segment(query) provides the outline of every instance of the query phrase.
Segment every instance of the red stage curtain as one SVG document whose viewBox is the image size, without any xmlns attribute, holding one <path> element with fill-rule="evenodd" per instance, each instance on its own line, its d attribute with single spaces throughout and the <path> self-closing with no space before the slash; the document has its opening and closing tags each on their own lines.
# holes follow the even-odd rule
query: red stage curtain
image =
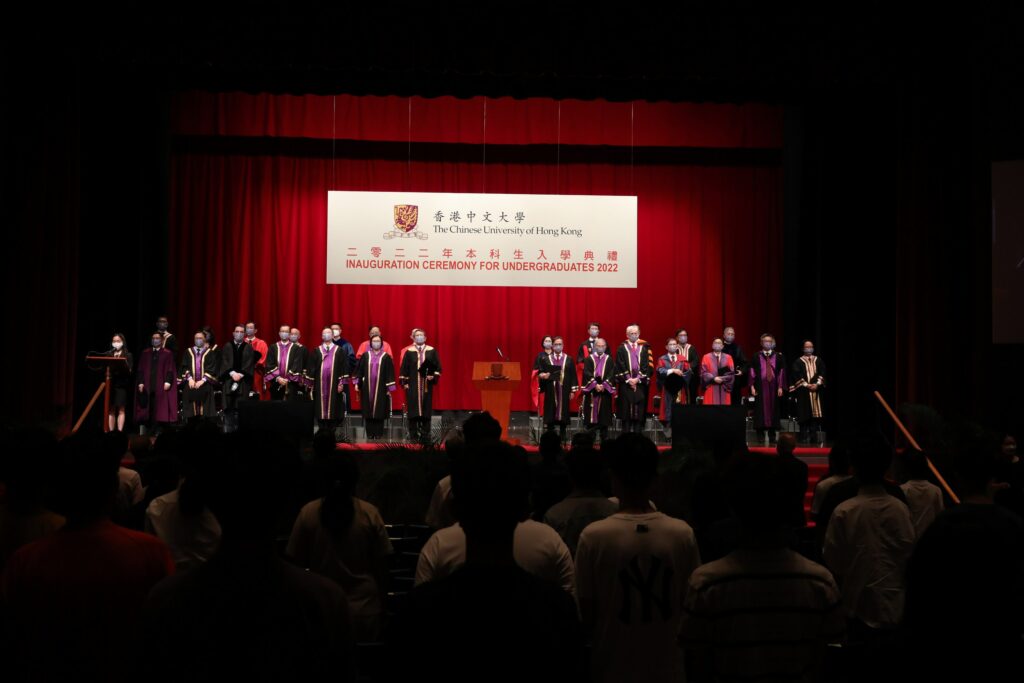
<svg viewBox="0 0 1024 683">
<path fill-rule="evenodd" d="M 252 317 L 259 322 L 263 338 L 272 339 L 280 323 L 298 324 L 308 345 L 317 343 L 322 326 L 340 319 L 347 338 L 357 345 L 373 322 L 397 351 L 408 343 L 412 327 L 425 327 L 430 343 L 438 348 L 444 369 L 434 407 L 453 410 L 479 407 L 479 396 L 470 383 L 471 361 L 496 359 L 495 345 L 529 369 L 544 334 L 565 335 L 570 352 L 585 338 L 588 320 L 599 320 L 611 347 L 624 340 L 624 327 L 635 320 L 660 354 L 666 337 L 683 324 L 703 354 L 725 323 L 737 326 L 741 343 L 752 350 L 761 331 L 781 332 L 781 168 L 773 165 L 676 165 L 661 163 L 612 163 L 603 158 L 593 163 L 480 162 L 394 159 L 393 154 L 334 159 L 295 153 L 270 153 L 265 150 L 217 150 L 183 144 L 171 158 L 171 269 L 178 279 L 169 286 L 174 329 L 187 341 L 198 324 L 210 323 L 225 338 L 232 323 Z M 638 286 L 636 290 L 460 287 L 326 286 L 326 192 L 330 190 L 480 192 L 502 193 L 638 194 Z M 263 134 L 277 129 L 276 106 L 264 107 Z M 531 402 L 527 382 L 514 399 L 513 410 L 528 410 Z M 233 121 L 220 120 L 214 132 L 239 133 Z M 249 110 L 239 117 L 250 122 L 258 113 Z M 507 130 L 507 140 L 530 134 Z M 215 121 L 232 106 L 209 113 Z M 740 131 L 737 141 L 759 134 Z M 501 125 L 514 129 L 518 122 L 512 118 Z M 465 139 L 454 129 L 451 139 Z M 529 127 L 528 117 L 517 124 Z"/>
</svg>

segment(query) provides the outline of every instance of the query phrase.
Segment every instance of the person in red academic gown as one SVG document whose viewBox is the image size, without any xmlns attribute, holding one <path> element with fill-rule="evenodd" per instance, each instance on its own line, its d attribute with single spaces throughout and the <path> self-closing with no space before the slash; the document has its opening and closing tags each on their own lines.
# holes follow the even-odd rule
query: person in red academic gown
<svg viewBox="0 0 1024 683">
<path fill-rule="evenodd" d="M 714 338 L 712 345 L 712 351 L 703 357 L 701 365 L 701 377 L 704 396 L 703 405 L 731 405 L 733 383 L 735 379 L 735 365 L 732 357 L 723 351 L 724 343 L 723 338 Z"/>
<path fill-rule="evenodd" d="M 259 394 L 260 400 L 269 400 L 270 397 L 265 385 L 265 375 L 266 371 L 265 366 L 268 355 L 268 346 L 267 342 L 257 337 L 258 330 L 255 321 L 249 321 L 245 323 L 245 339 L 246 343 L 250 344 L 256 354 L 255 358 L 254 381 L 253 388 Z"/>
<path fill-rule="evenodd" d="M 165 347 L 163 334 L 156 330 L 151 336 L 150 347 L 140 352 L 136 373 L 137 394 L 135 404 L 135 420 L 137 424 L 146 426 L 148 435 L 156 435 L 163 425 L 178 422 L 178 395 L 175 368 L 174 355 L 171 350 Z"/>
</svg>

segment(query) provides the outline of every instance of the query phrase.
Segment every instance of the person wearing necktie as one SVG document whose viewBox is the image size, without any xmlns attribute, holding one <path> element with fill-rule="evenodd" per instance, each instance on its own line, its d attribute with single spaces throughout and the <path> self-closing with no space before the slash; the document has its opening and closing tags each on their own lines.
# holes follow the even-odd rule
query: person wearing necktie
<svg viewBox="0 0 1024 683">
<path fill-rule="evenodd" d="M 642 432 L 646 417 L 649 385 L 654 366 L 653 357 L 650 347 L 644 340 L 640 339 L 640 327 L 634 323 L 626 328 L 627 339 L 619 346 L 616 356 L 616 377 L 618 384 L 618 416 L 622 423 L 623 432 Z"/>
</svg>

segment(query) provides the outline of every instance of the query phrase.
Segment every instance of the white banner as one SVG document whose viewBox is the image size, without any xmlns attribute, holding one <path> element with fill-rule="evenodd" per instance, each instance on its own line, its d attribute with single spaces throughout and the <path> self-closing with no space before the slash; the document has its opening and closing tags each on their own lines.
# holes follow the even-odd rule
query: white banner
<svg viewBox="0 0 1024 683">
<path fill-rule="evenodd" d="M 328 193 L 327 284 L 636 288 L 637 281 L 637 197 L 631 196 L 559 195 L 332 191 Z"/>
</svg>

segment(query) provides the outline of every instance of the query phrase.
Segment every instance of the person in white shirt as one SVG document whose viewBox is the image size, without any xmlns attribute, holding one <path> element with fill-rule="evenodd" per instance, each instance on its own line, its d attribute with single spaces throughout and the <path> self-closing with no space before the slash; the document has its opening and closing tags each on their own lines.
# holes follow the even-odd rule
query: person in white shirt
<svg viewBox="0 0 1024 683">
<path fill-rule="evenodd" d="M 619 682 L 629 680 L 651 683 L 684 680 L 683 657 L 677 639 L 689 577 L 700 564 L 699 552 L 693 530 L 687 523 L 653 510 L 649 503 L 650 489 L 657 475 L 658 451 L 654 443 L 640 434 L 628 433 L 602 448 L 609 450 L 613 487 L 620 502 L 618 512 L 585 528 L 580 537 L 576 555 L 577 593 L 584 626 L 592 635 L 591 673 L 597 681 Z"/>
<path fill-rule="evenodd" d="M 859 494 L 836 507 L 828 524 L 823 551 L 824 562 L 836 578 L 843 596 L 844 610 L 850 622 L 851 634 L 869 641 L 882 638 L 900 624 L 905 598 L 905 568 L 914 544 L 915 534 L 908 506 L 886 492 L 882 484 L 892 458 L 892 451 L 886 443 L 864 440 L 854 446 L 852 456 L 855 473 L 860 482 Z"/>
<path fill-rule="evenodd" d="M 194 479 L 183 479 L 176 489 L 151 501 L 146 510 L 145 531 L 158 537 L 166 543 L 175 562 L 176 573 L 202 565 L 212 557 L 219 546 L 221 538 L 221 528 L 219 522 L 206 506 L 198 485 Z"/>
<path fill-rule="evenodd" d="M 833 485 L 850 478 L 850 466 L 849 455 L 846 445 L 842 443 L 835 443 L 828 453 L 828 476 L 819 480 L 814 488 L 810 510 L 811 519 L 820 524 L 827 524 L 828 520 L 822 520 L 818 519 L 821 508 L 829 491 Z"/>
<path fill-rule="evenodd" d="M 752 453 L 735 459 L 726 478 L 726 493 L 730 508 L 740 530 L 739 547 L 723 558 L 701 566 L 691 574 L 680 638 L 687 652 L 687 671 L 697 680 L 777 680 L 806 681 L 821 680 L 827 644 L 841 642 L 846 627 L 838 587 L 828 570 L 788 548 L 789 502 L 785 493 L 786 468 L 776 457 Z"/>
<path fill-rule="evenodd" d="M 571 553 L 575 555 L 579 537 L 583 530 L 591 523 L 608 517 L 618 509 L 618 505 L 609 500 L 601 490 L 601 476 L 603 468 L 603 455 L 591 447 L 574 447 L 565 458 L 573 488 L 569 495 L 563 500 L 550 507 L 545 514 L 544 522 L 556 530 L 568 547 Z"/>
<path fill-rule="evenodd" d="M 941 489 L 927 480 L 929 470 L 927 464 L 926 455 L 922 452 L 914 450 L 907 450 L 902 456 L 903 463 L 906 469 L 907 481 L 900 486 L 906 496 L 907 502 L 915 532 L 915 538 L 920 538 L 923 533 L 944 508 L 942 493 Z"/>
</svg>

